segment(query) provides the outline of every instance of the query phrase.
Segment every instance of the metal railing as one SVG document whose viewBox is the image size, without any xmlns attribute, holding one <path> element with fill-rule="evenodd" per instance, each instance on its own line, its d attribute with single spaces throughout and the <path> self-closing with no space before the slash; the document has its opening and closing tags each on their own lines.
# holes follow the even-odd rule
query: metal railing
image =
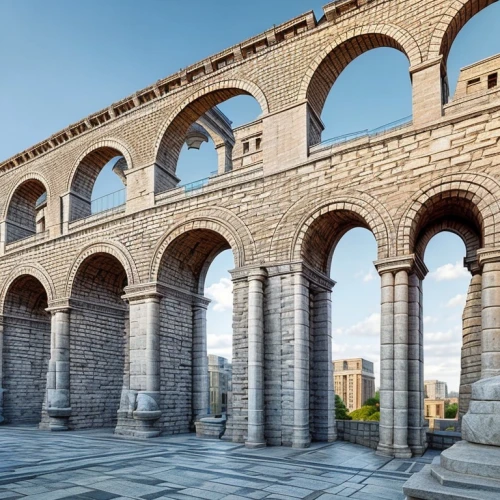
<svg viewBox="0 0 500 500">
<path fill-rule="evenodd" d="M 314 150 L 322 149 L 327 146 L 331 146 L 345 143 L 364 137 L 372 137 L 391 131 L 406 127 L 407 126 L 412 123 L 412 117 L 411 115 L 373 129 L 366 129 L 346 134 L 328 139 L 312 146 L 311 150 L 316 151 Z"/>
<path fill-rule="evenodd" d="M 100 213 L 108 211 L 114 209 L 123 205 L 126 203 L 126 189 L 124 188 L 122 189 L 95 199 L 91 201 L 91 216 Z"/>
</svg>

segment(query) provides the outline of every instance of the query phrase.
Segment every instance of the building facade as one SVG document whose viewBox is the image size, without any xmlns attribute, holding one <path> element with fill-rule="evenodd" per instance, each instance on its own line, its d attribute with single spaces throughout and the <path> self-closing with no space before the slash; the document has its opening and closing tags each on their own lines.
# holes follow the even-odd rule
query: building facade
<svg viewBox="0 0 500 500">
<path fill-rule="evenodd" d="M 210 414 L 214 416 L 222 415 L 227 413 L 229 398 L 231 397 L 232 385 L 232 369 L 231 365 L 227 359 L 216 355 L 208 355 L 209 382 L 210 386 Z"/>
<path fill-rule="evenodd" d="M 444 382 L 436 380 L 425 380 L 424 385 L 425 397 L 429 399 L 436 400 L 443 400 L 448 398 L 448 393 L 447 384 Z"/>
<path fill-rule="evenodd" d="M 375 396 L 375 382 L 374 367 L 373 363 L 361 358 L 356 358 L 352 359 L 333 360 L 334 368 L 334 384 L 335 394 L 340 396 L 349 410 L 352 411 L 361 408 L 366 400 Z"/>
<path fill-rule="evenodd" d="M 471 279 L 464 311 L 460 401 L 464 401 L 463 442 L 489 446 L 488 453 L 500 446 L 498 412 L 500 364 L 500 332 L 497 320 L 500 303 L 500 91 L 495 85 L 449 100 L 445 67 L 451 45 L 462 26 L 492 0 L 345 0 L 329 3 L 318 21 L 311 11 L 202 61 L 101 110 L 0 164 L 0 239 L 1 415 L 8 423 L 32 422 L 53 430 L 114 427 L 116 434 L 149 437 L 186 432 L 210 408 L 206 332 L 205 276 L 210 263 L 223 249 L 233 251 L 233 398 L 226 436 L 247 446 L 280 445 L 304 448 L 314 441 L 335 441 L 331 316 L 331 294 L 335 283 L 329 275 L 336 244 L 350 228 L 368 228 L 376 238 L 381 291 L 380 454 L 405 458 L 425 451 L 423 355 L 423 281 L 427 273 L 423 259 L 428 241 L 440 231 L 453 231 L 464 240 Z M 377 47 L 392 47 L 407 55 L 412 86 L 413 120 L 346 141 L 322 141 L 321 113 L 328 94 L 338 76 L 354 58 Z M 181 146 L 199 132 L 198 125 L 215 137 L 218 155 L 218 173 L 190 188 L 177 186 L 176 167 Z M 99 213 L 92 210 L 91 189 L 102 166 L 115 157 L 124 180 L 123 204 Z M 245 130 L 232 131 L 215 106 L 241 93 L 255 97 L 263 114 Z"/>
</svg>

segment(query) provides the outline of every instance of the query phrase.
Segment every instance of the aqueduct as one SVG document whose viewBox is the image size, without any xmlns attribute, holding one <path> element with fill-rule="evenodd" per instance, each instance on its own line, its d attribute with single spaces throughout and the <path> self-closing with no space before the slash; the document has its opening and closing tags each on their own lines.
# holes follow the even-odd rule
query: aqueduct
<svg viewBox="0 0 500 500">
<path fill-rule="evenodd" d="M 234 257 L 233 402 L 226 435 L 249 446 L 276 445 L 307 447 L 312 440 L 333 441 L 336 437 L 333 402 L 330 262 L 335 245 L 348 229 L 364 226 L 374 234 L 378 249 L 377 269 L 381 277 L 381 416 L 378 452 L 402 458 L 423 453 L 426 446 L 423 428 L 423 347 L 422 282 L 427 272 L 422 258 L 429 238 L 441 231 L 453 231 L 464 240 L 467 250 L 466 264 L 472 275 L 464 322 L 461 397 L 467 439 L 477 443 L 489 440 L 475 426 L 481 391 L 471 397 L 471 386 L 500 376 L 500 333 L 496 314 L 500 309 L 500 87 L 448 100 L 446 64 L 451 44 L 464 24 L 493 0 L 341 0 L 328 4 L 319 22 L 311 11 L 200 62 L 90 116 L 0 164 L 0 267 L 1 287 L 0 386 L 4 393 L 0 416 L 8 422 L 37 422 L 43 428 L 62 429 L 114 426 L 119 434 L 147 437 L 188 431 L 199 417 L 207 414 L 206 348 L 204 278 L 211 261 L 223 250 L 231 249 Z M 407 55 L 413 91 L 413 121 L 401 127 L 341 143 L 321 144 L 321 110 L 336 78 L 354 58 L 376 47 L 393 47 Z M 177 187 L 176 162 L 186 138 L 202 130 L 215 140 L 219 158 L 218 173 L 196 189 Z M 91 208 L 92 185 L 103 166 L 115 157 L 127 191 L 122 205 L 93 215 Z M 239 94 L 252 95 L 260 105 L 262 116 L 234 135 L 215 106 Z"/>
</svg>

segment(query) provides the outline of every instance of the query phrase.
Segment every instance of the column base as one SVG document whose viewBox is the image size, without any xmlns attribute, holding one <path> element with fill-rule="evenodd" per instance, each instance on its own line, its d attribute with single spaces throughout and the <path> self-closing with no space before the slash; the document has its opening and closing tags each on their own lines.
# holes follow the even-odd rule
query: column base
<svg viewBox="0 0 500 500">
<path fill-rule="evenodd" d="M 381 444 L 379 443 L 376 450 L 376 455 L 386 457 L 394 457 L 394 453 L 395 453 L 393 445 L 389 445 Z"/>
<path fill-rule="evenodd" d="M 247 441 L 246 443 L 245 441 L 245 447 L 249 449 L 256 449 L 263 448 L 267 447 L 267 445 L 264 441 L 264 443 L 260 443 L 252 442 Z"/>
<path fill-rule="evenodd" d="M 153 428 L 151 420 L 139 420 L 132 417 L 131 412 L 123 411 L 118 411 L 118 420 L 117 425 L 113 433 L 118 436 L 124 436 L 142 439 L 148 439 L 158 437 L 161 433 L 161 429 Z"/>
<path fill-rule="evenodd" d="M 51 407 L 47 409 L 47 414 L 49 418 L 49 424 L 48 424 L 50 431 L 58 432 L 61 431 L 67 431 L 69 428 L 69 418 L 71 414 L 72 410 L 71 408 L 59 408 Z"/>
</svg>

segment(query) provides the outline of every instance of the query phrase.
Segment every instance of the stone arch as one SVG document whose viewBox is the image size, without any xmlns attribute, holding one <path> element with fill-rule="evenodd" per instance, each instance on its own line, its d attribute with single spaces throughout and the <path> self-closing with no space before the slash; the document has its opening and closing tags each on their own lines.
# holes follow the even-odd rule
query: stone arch
<svg viewBox="0 0 500 500">
<path fill-rule="evenodd" d="M 460 221 L 442 220 L 427 227 L 419 237 L 415 245 L 415 252 L 423 260 L 424 255 L 428 244 L 433 237 L 442 232 L 450 232 L 455 234 L 461 238 L 466 248 L 466 257 L 467 261 L 476 259 L 476 254 L 481 245 L 481 236 L 470 226 Z"/>
<path fill-rule="evenodd" d="M 457 35 L 469 20 L 482 10 L 498 0 L 454 0 L 448 8 L 443 14 L 433 31 L 430 43 L 428 58 L 431 59 L 441 56 L 446 64 L 451 47 Z"/>
<path fill-rule="evenodd" d="M 328 95 L 336 80 L 349 63 L 362 54 L 372 49 L 384 47 L 393 47 L 406 55 L 411 66 L 419 64 L 422 60 L 420 48 L 409 32 L 397 26 L 389 24 L 374 24 L 357 27 L 341 34 L 319 53 L 307 70 L 302 80 L 298 97 L 298 101 L 307 99 L 316 113 L 320 116 Z"/>
<path fill-rule="evenodd" d="M 71 192 L 71 205 L 69 217 L 70 221 L 76 220 L 91 215 L 92 211 L 91 205 L 92 193 L 97 178 L 104 166 L 112 159 L 118 157 L 123 157 L 126 163 L 127 169 L 134 168 L 131 150 L 125 143 L 119 140 L 111 138 L 105 138 L 94 143 L 85 149 L 78 157 L 71 171 L 68 181 L 68 191 Z"/>
<path fill-rule="evenodd" d="M 93 255 L 100 254 L 106 254 L 115 257 L 123 267 L 127 276 L 128 284 L 131 285 L 138 283 L 139 277 L 136 265 L 129 251 L 120 243 L 108 241 L 99 241 L 90 244 L 85 247 L 76 258 L 71 266 L 66 278 L 66 282 L 65 297 L 71 297 L 74 282 L 81 264 L 87 259 Z"/>
<path fill-rule="evenodd" d="M 170 245 L 180 236 L 189 231 L 206 229 L 220 234 L 228 243 L 232 249 L 236 267 L 242 267 L 246 263 L 251 262 L 255 253 L 255 244 L 249 231 L 242 221 L 228 210 L 219 208 L 220 209 L 211 209 L 197 210 L 186 215 L 187 221 L 178 224 L 168 231 L 160 240 L 156 245 L 150 265 L 149 276 L 150 281 L 156 281 L 159 273 L 162 258 Z"/>
<path fill-rule="evenodd" d="M 330 247 L 327 252 L 325 247 L 323 253 L 324 260 L 320 266 L 324 271 L 328 270 L 335 246 L 340 239 L 348 230 L 358 226 L 365 227 L 372 231 L 377 242 L 379 260 L 391 256 L 393 252 L 391 243 L 395 232 L 391 217 L 383 205 L 376 199 L 365 193 L 357 191 L 350 191 L 345 193 L 335 194 L 331 192 L 323 194 L 318 198 L 318 194 L 308 197 L 292 206 L 283 217 L 278 225 L 272 238 L 270 249 L 270 260 L 282 260 L 287 259 L 291 261 L 303 259 L 304 242 L 309 230 L 319 218 L 328 214 L 338 213 L 338 232 L 325 244 Z"/>
<path fill-rule="evenodd" d="M 181 149 L 188 129 L 198 118 L 215 106 L 233 97 L 240 95 L 249 95 L 255 98 L 259 104 L 263 114 L 267 114 L 269 110 L 267 99 L 262 90 L 254 82 L 238 79 L 230 79 L 207 85 L 194 92 L 181 102 L 170 114 L 166 120 L 161 126 L 154 147 L 155 162 L 165 168 L 170 175 L 175 176 L 175 172 L 178 158 Z"/>
<path fill-rule="evenodd" d="M 39 264 L 35 263 L 31 263 L 17 267 L 9 274 L 5 280 L 0 293 L 0 314 L 4 314 L 5 300 L 8 292 L 13 283 L 19 278 L 23 276 L 31 276 L 37 279 L 42 285 L 45 290 L 47 297 L 49 303 L 55 299 L 56 295 L 55 288 L 51 278 L 47 271 Z"/>
<path fill-rule="evenodd" d="M 11 183 L 11 188 L 7 197 L 7 201 L 2 210 L 2 219 L 6 218 L 13 198 L 17 190 L 24 184 L 32 180 L 37 181 L 43 185 L 47 194 L 47 198 L 50 199 L 50 193 L 49 184 L 43 176 L 37 172 L 30 172 L 25 174 L 20 178 Z"/>
<path fill-rule="evenodd" d="M 398 254 L 404 255 L 413 253 L 422 231 L 429 225 L 439 220 L 453 218 L 472 227 L 480 237 L 481 247 L 491 247 L 497 244 L 500 237 L 497 233 L 500 221 L 500 206 L 497 196 L 500 191 L 500 186 L 495 179 L 484 174 L 453 174 L 433 181 L 427 186 L 419 190 L 402 209 L 397 232 L 397 246 Z"/>
</svg>

